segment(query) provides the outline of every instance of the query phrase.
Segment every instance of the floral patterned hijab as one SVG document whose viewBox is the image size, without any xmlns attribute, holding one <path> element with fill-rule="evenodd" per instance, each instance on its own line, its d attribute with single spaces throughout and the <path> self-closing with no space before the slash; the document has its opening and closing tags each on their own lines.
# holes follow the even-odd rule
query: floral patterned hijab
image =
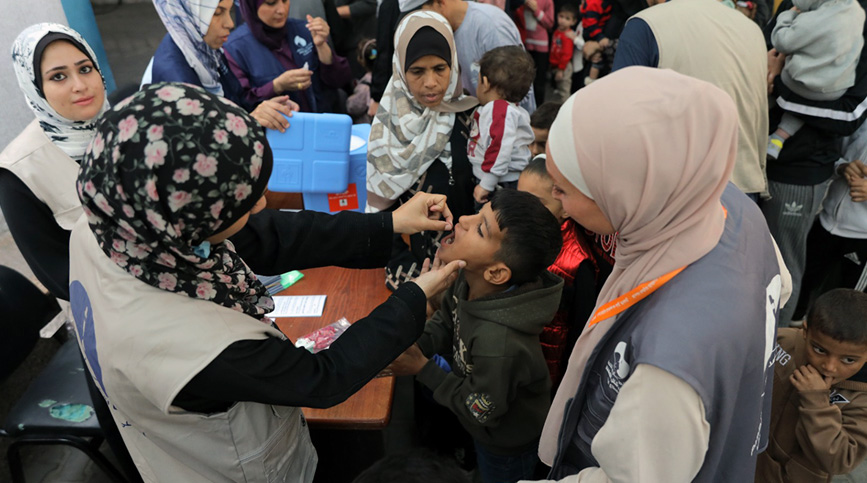
<svg viewBox="0 0 867 483">
<path fill-rule="evenodd" d="M 205 300 L 260 318 L 273 309 L 273 301 L 228 240 L 212 246 L 205 239 L 224 230 L 250 211 L 263 194 L 272 169 L 272 155 L 263 130 L 245 111 L 229 101 L 190 85 L 161 83 L 147 86 L 106 113 L 82 163 L 76 187 L 90 226 L 103 251 L 113 262 L 138 279 L 157 288 Z"/>
</svg>

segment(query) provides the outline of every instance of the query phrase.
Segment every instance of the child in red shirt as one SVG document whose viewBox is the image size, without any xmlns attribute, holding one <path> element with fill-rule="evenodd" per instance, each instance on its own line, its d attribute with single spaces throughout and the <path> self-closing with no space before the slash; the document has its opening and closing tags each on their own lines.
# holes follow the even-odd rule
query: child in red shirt
<svg viewBox="0 0 867 483">
<path fill-rule="evenodd" d="M 574 34 L 574 28 L 577 24 L 579 19 L 579 9 L 571 3 L 564 3 L 560 8 L 557 14 L 557 28 L 554 32 L 549 56 L 549 60 L 553 74 L 555 89 L 553 98 L 545 96 L 548 101 L 563 102 L 570 95 L 572 70 L 571 66 L 574 44 L 572 38 Z"/>
</svg>

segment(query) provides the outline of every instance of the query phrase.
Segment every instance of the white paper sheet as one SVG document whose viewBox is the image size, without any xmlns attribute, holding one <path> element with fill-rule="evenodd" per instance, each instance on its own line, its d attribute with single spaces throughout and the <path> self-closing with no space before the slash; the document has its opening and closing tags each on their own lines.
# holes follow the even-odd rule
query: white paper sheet
<svg viewBox="0 0 867 483">
<path fill-rule="evenodd" d="M 322 316 L 326 295 L 314 295 L 310 296 L 274 296 L 275 310 L 268 314 L 269 317 L 317 317 Z"/>
</svg>

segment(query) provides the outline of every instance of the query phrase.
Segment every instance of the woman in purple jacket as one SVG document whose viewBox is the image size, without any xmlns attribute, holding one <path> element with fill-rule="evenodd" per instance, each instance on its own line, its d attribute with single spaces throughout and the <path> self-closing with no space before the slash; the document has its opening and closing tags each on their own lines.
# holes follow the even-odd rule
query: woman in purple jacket
<svg viewBox="0 0 867 483">
<path fill-rule="evenodd" d="M 240 5 L 245 24 L 233 31 L 225 47 L 228 64 L 240 83 L 245 101 L 254 103 L 280 95 L 287 95 L 300 106 L 301 112 L 331 112 L 335 110 L 335 90 L 347 84 L 352 78 L 348 61 L 334 52 L 328 41 L 330 28 L 322 18 L 307 17 L 307 22 L 288 18 L 289 0 L 241 0 Z"/>
</svg>

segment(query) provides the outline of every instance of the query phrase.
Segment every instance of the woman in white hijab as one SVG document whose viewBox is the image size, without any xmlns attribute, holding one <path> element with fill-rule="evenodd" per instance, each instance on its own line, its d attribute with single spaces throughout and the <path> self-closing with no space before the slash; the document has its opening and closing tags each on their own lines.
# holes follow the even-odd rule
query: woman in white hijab
<svg viewBox="0 0 867 483">
<path fill-rule="evenodd" d="M 283 115 L 291 116 L 291 111 L 298 111 L 298 106 L 285 95 L 266 100 L 256 105 L 245 101 L 241 85 L 229 68 L 222 48 L 235 24 L 231 16 L 232 0 L 153 0 L 154 5 L 168 32 L 155 53 L 150 82 L 180 82 L 199 86 L 212 93 L 226 98 L 245 108 L 263 127 L 284 131 L 289 123 Z"/>
<path fill-rule="evenodd" d="M 617 72 L 574 94 L 562 107 L 549 133 L 547 167 L 554 180 L 554 195 L 576 222 L 600 234 L 617 233 L 617 261 L 599 296 L 594 313 L 574 347 L 566 373 L 552 405 L 540 444 L 540 458 L 552 467 L 550 478 L 568 481 L 753 481 L 757 454 L 766 446 L 773 372 L 767 370 L 772 351 L 782 283 L 781 270 L 766 223 L 756 205 L 728 181 L 735 160 L 738 124 L 736 106 L 727 94 L 711 84 L 666 70 L 631 67 Z M 589 118 L 585 112 L 601 112 L 601 117 Z"/>
<path fill-rule="evenodd" d="M 60 24 L 42 23 L 27 28 L 16 39 L 12 48 L 13 63 L 19 86 L 36 118 L 5 149 L 0 156 L 0 205 L 15 241 L 38 280 L 57 298 L 68 300 L 68 243 L 70 230 L 82 212 L 75 188 L 75 179 L 84 153 L 93 136 L 97 118 L 108 108 L 104 84 L 94 52 L 77 32 Z"/>
<path fill-rule="evenodd" d="M 94 52 L 78 32 L 60 24 L 40 23 L 27 28 L 18 35 L 11 49 L 14 71 L 28 106 L 36 117 L 0 154 L 0 208 L 15 242 L 37 279 L 59 300 L 69 301 L 69 240 L 72 227 L 83 212 L 75 185 L 80 163 L 95 133 L 97 121 L 109 107 L 106 97 L 105 86 Z M 108 416 L 110 411 L 92 381 L 87 378 L 94 407 L 105 437 L 125 474 L 132 481 L 141 481 L 116 427 Z"/>
</svg>

